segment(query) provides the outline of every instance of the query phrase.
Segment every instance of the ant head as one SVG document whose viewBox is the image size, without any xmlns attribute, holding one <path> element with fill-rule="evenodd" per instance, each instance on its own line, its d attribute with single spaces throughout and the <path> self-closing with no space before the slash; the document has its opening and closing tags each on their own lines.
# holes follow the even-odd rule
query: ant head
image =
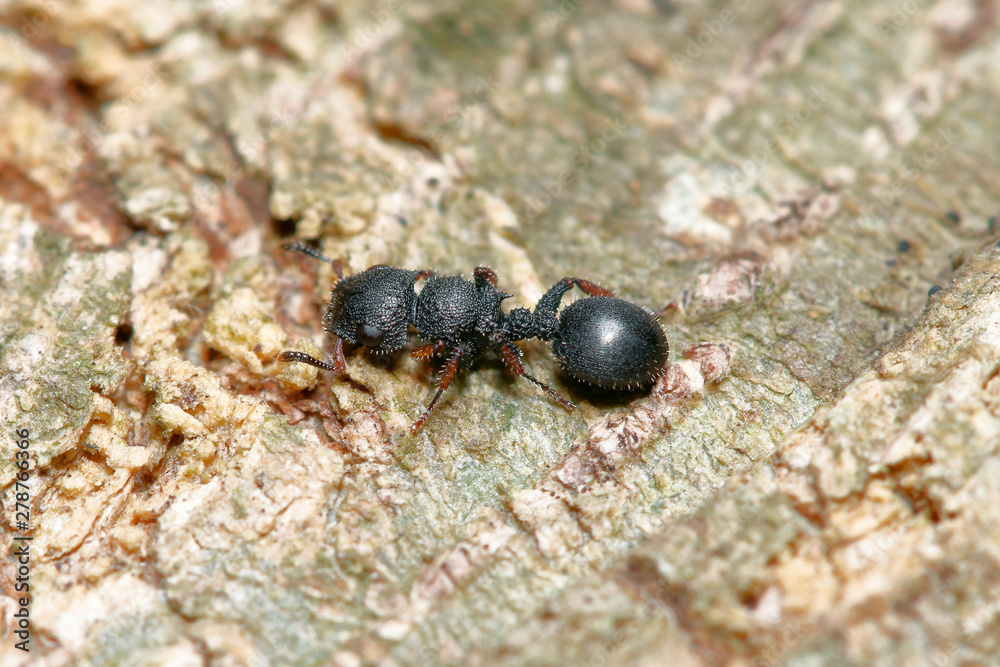
<svg viewBox="0 0 1000 667">
<path fill-rule="evenodd" d="M 406 344 L 408 339 L 408 326 L 413 317 L 416 299 L 414 288 L 415 281 L 426 273 L 383 266 L 374 266 L 361 273 L 344 278 L 337 282 L 323 320 L 326 331 L 350 343 L 364 345 L 374 354 L 384 354 L 396 352 Z"/>
</svg>

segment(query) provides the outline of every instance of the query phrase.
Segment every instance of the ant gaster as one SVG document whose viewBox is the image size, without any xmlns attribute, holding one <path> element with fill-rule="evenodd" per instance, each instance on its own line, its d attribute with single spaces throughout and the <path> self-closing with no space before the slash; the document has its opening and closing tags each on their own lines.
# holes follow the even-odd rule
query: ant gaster
<svg viewBox="0 0 1000 667">
<path fill-rule="evenodd" d="M 668 353 L 667 339 L 653 316 L 634 304 L 612 297 L 610 292 L 589 281 L 570 277 L 558 281 L 540 300 L 533 311 L 518 306 L 505 315 L 500 304 L 511 295 L 496 288 L 497 276 L 490 268 L 477 267 L 472 282 L 458 276 L 437 276 L 431 271 L 413 271 L 378 265 L 344 279 L 341 264 L 298 242 L 284 245 L 333 264 L 338 279 L 323 319 L 324 328 L 336 341 L 331 364 L 301 352 L 285 351 L 278 356 L 281 361 L 306 363 L 341 375 L 346 372 L 342 341 L 366 346 L 374 355 L 397 352 L 406 344 L 410 324 L 420 338 L 431 342 L 410 352 L 413 358 L 439 357 L 445 361 L 437 390 L 423 414 L 410 426 L 413 434 L 421 430 L 438 400 L 460 370 L 469 366 L 486 350 L 491 348 L 514 374 L 534 383 L 568 411 L 576 406 L 524 370 L 521 350 L 514 342 L 532 338 L 552 341 L 552 351 L 570 375 L 595 385 L 614 389 L 646 384 L 662 372 Z M 575 285 L 591 297 L 569 305 L 557 319 L 561 297 Z M 413 287 L 419 278 L 428 280 L 418 296 Z"/>
</svg>

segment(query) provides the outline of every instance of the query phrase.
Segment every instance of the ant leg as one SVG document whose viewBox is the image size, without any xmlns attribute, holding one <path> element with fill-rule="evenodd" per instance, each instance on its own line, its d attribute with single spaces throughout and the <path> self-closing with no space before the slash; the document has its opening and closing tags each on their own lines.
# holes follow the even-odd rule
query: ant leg
<svg viewBox="0 0 1000 667">
<path fill-rule="evenodd" d="M 515 375 L 522 377 L 531 382 L 543 390 L 554 400 L 567 410 L 571 411 L 575 408 L 575 404 L 563 397 L 552 389 L 547 385 L 526 372 L 521 361 L 521 350 L 515 345 L 507 341 L 493 339 L 494 344 L 496 344 L 499 350 L 501 358 L 508 367 Z"/>
<path fill-rule="evenodd" d="M 278 360 L 286 362 L 292 362 L 305 363 L 327 371 L 342 375 L 346 373 L 346 362 L 343 352 L 343 341 L 338 337 L 336 341 L 333 357 L 332 364 L 322 361 L 302 352 L 296 351 L 283 351 L 277 356 Z"/>
<path fill-rule="evenodd" d="M 612 292 L 603 288 L 596 284 L 582 279 L 567 276 L 551 287 L 539 301 L 535 309 L 535 314 L 544 313 L 555 314 L 564 295 L 568 291 L 575 285 L 590 296 L 613 296 Z"/>
<path fill-rule="evenodd" d="M 568 281 L 572 284 L 575 285 L 587 294 L 591 296 L 599 296 L 614 297 L 613 292 L 601 287 L 595 283 L 577 278 L 565 278 L 564 281 Z"/>
<path fill-rule="evenodd" d="M 330 263 L 333 267 L 338 279 L 343 277 L 343 264 L 341 260 L 329 258 L 313 248 L 301 242 L 291 242 L 281 245 L 284 250 L 296 250 L 324 262 Z"/>
<path fill-rule="evenodd" d="M 333 355 L 333 364 L 339 374 L 346 374 L 346 362 L 343 351 L 343 342 L 341 338 L 335 336 L 335 345 Z"/>
<path fill-rule="evenodd" d="M 508 298 L 512 295 L 496 288 L 498 282 L 497 275 L 491 268 L 480 266 L 475 269 L 474 274 L 475 278 L 474 282 L 476 289 L 482 292 L 489 286 L 491 290 L 500 296 L 501 300 Z"/>
<path fill-rule="evenodd" d="M 676 301 L 672 301 L 666 305 L 662 308 L 655 311 L 651 313 L 654 318 L 658 319 L 662 318 L 672 311 L 682 312 L 682 308 Z"/>
<path fill-rule="evenodd" d="M 475 269 L 474 274 L 477 282 L 483 280 L 495 287 L 498 280 L 497 275 L 491 268 L 480 266 Z"/>
<path fill-rule="evenodd" d="M 411 358 L 418 359 L 425 359 L 442 353 L 446 348 L 445 344 L 442 340 L 437 342 L 424 345 L 411 351 L 410 354 Z"/>
<path fill-rule="evenodd" d="M 464 353 L 462 348 L 456 348 L 446 362 L 441 375 L 438 388 L 433 398 L 422 415 L 410 426 L 410 432 L 414 434 L 418 433 L 428 419 L 436 403 L 444 391 L 450 385 L 456 374 L 459 366 L 459 362 Z"/>
<path fill-rule="evenodd" d="M 532 314 L 534 321 L 533 326 L 522 331 L 518 328 L 516 339 L 525 338 L 522 334 L 530 330 L 532 333 L 531 337 L 536 337 L 542 340 L 550 340 L 557 335 L 559 328 L 557 313 L 563 296 L 575 285 L 590 296 L 613 296 L 613 293 L 589 281 L 573 277 L 566 277 L 554 284 L 542 297 L 536 305 Z"/>
</svg>

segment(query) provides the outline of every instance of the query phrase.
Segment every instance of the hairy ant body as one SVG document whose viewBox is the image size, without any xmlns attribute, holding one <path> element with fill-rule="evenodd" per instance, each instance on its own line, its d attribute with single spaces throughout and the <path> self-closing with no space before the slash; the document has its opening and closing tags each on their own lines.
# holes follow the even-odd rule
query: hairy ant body
<svg viewBox="0 0 1000 667">
<path fill-rule="evenodd" d="M 409 427 L 414 434 L 426 423 L 437 401 L 459 372 L 491 348 L 514 374 L 535 384 L 568 411 L 576 406 L 523 369 L 522 352 L 514 342 L 534 338 L 552 342 L 552 351 L 567 372 L 575 378 L 602 387 L 615 389 L 643 386 L 662 373 L 669 349 L 666 337 L 653 316 L 632 303 L 613 297 L 610 292 L 589 281 L 568 277 L 557 282 L 540 300 L 533 311 L 519 306 L 504 314 L 500 304 L 512 295 L 497 288 L 497 275 L 489 268 L 477 267 L 472 282 L 459 276 L 439 276 L 428 270 L 413 271 L 379 265 L 345 278 L 339 261 L 330 259 L 299 242 L 285 245 L 332 264 L 339 278 L 323 318 L 324 329 L 336 340 L 331 364 L 294 350 L 280 353 L 281 361 L 306 363 L 340 375 L 347 371 L 342 342 L 368 347 L 375 355 L 397 352 L 407 343 L 409 326 L 413 326 L 418 337 L 430 342 L 410 352 L 412 358 L 439 358 L 445 361 L 436 393 L 421 416 Z M 557 313 L 563 295 L 575 286 L 590 295 Z M 427 280 L 419 295 L 413 286 L 420 277 Z"/>
</svg>

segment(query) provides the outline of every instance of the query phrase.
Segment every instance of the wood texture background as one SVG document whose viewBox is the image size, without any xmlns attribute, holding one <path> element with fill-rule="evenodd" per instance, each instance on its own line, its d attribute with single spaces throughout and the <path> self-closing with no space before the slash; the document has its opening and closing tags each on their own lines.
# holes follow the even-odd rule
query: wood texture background
<svg viewBox="0 0 1000 667">
<path fill-rule="evenodd" d="M 966 665 L 1000 663 L 1000 75 L 995 0 L 735 2 L 361 2 L 232 0 L 151 2 L 6 1 L 0 3 L 0 388 L 0 496 L 5 534 L 13 529 L 13 428 L 30 428 L 33 450 L 32 654 L 12 648 L 14 561 L 0 561 L 3 665 L 125 664 L 302 665 Z M 290 238 L 315 240 L 355 272 L 378 263 L 459 273 L 489 264 L 518 304 L 529 305 L 565 274 L 589 278 L 646 307 L 678 306 L 664 320 L 677 364 L 652 393 L 613 397 L 570 384 L 542 344 L 525 344 L 527 366 L 581 405 L 571 414 L 488 358 L 455 385 L 418 438 L 405 433 L 433 391 L 432 371 L 406 357 L 378 365 L 359 352 L 349 358 L 349 378 L 333 379 L 274 360 L 285 346 L 317 353 L 332 271 L 279 249 Z M 709 384 L 680 352 L 700 341 L 729 345 L 731 374 Z"/>
</svg>

